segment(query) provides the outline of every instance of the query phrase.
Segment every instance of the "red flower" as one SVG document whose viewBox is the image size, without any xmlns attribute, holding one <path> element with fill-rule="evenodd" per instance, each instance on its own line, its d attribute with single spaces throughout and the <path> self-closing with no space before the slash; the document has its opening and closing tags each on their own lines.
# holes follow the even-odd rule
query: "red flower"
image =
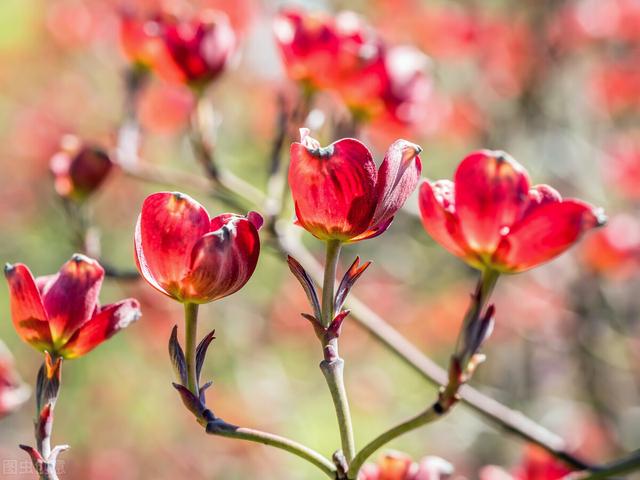
<svg viewBox="0 0 640 480">
<path fill-rule="evenodd" d="M 76 253 L 56 274 L 34 279 L 27 266 L 22 264 L 6 265 L 5 274 L 9 284 L 11 311 L 15 328 L 22 339 L 36 348 L 64 358 L 75 358 L 85 354 L 120 330 L 139 318 L 140 314 L 138 302 L 132 298 L 101 307 L 98 302 L 98 296 L 104 276 L 104 271 L 97 261 Z"/>
<path fill-rule="evenodd" d="M 237 291 L 245 285 L 255 270 L 260 250 L 258 230 L 262 224 L 262 218 L 257 212 L 251 212 L 246 217 L 228 213 L 211 219 L 204 208 L 189 196 L 179 193 L 160 192 L 151 195 L 145 199 L 136 227 L 135 238 L 135 252 L 138 269 L 149 284 L 164 294 L 181 302 L 205 303 L 225 297 Z"/>
<path fill-rule="evenodd" d="M 449 477 L 454 468 L 447 462 L 439 457 L 429 456 L 424 458 L 418 463 L 414 462 L 408 455 L 398 452 L 389 452 L 380 458 L 377 464 L 365 464 L 358 475 L 358 480 L 441 480 Z"/>
<path fill-rule="evenodd" d="M 0 340 L 0 419 L 16 410 L 29 398 L 30 392 L 29 387 L 22 382 L 15 368 L 13 357 Z"/>
<path fill-rule="evenodd" d="M 336 86 L 344 77 L 352 75 L 356 71 L 365 67 L 378 57 L 379 42 L 358 15 L 352 12 L 344 11 L 333 17 L 322 14 L 310 14 L 287 9 L 278 15 L 274 23 L 274 33 L 288 76 L 293 80 L 305 83 L 314 88 L 324 89 Z"/>
<path fill-rule="evenodd" d="M 189 20 L 166 20 L 162 26 L 162 36 L 168 51 L 180 74 L 183 81 L 195 86 L 203 86 L 220 75 L 226 66 L 234 51 L 236 43 L 236 37 L 225 13 L 210 10 L 206 10 L 196 18 Z"/>
<path fill-rule="evenodd" d="M 388 48 L 380 37 L 354 12 L 344 11 L 332 17 L 321 14 L 310 14 L 289 10 L 281 13 L 274 22 L 274 31 L 287 73 L 290 78 L 312 88 L 335 91 L 356 117 L 367 120 L 379 117 L 405 125 L 417 123 L 425 110 L 424 105 L 431 93 L 431 79 L 425 74 L 427 58 L 416 50 L 409 47 Z"/>
<path fill-rule="evenodd" d="M 310 137 L 308 129 L 301 129 L 301 143 L 296 142 L 291 145 L 291 161 L 288 178 L 295 206 L 298 223 L 316 237 L 323 240 L 335 239 L 345 242 L 353 242 L 377 236 L 387 230 L 395 215 L 415 188 L 421 173 L 420 147 L 404 140 L 398 140 L 391 145 L 378 172 L 370 152 L 364 144 L 354 139 L 341 139 L 324 148 L 314 139 Z"/>
<path fill-rule="evenodd" d="M 113 162 L 107 152 L 99 146 L 90 144 L 83 144 L 76 136 L 68 135 L 62 139 L 62 149 L 51 158 L 50 168 L 55 178 L 55 189 L 60 196 L 80 201 L 85 199 L 99 188 L 112 170 Z"/>
<path fill-rule="evenodd" d="M 625 278 L 633 274 L 637 274 L 640 266 L 640 222 L 630 215 L 621 214 L 612 218 L 605 227 L 586 239 L 581 250 L 582 258 L 588 267 L 595 272 L 621 278 Z"/>
<path fill-rule="evenodd" d="M 487 267 L 503 272 L 520 272 L 544 263 L 568 249 L 586 231 L 604 223 L 604 217 L 601 211 L 582 201 L 571 199 L 563 200 L 555 190 L 546 185 L 530 186 L 528 174 L 521 165 L 504 152 L 483 150 L 469 154 L 456 169 L 454 182 L 443 180 L 423 183 L 420 190 L 420 208 L 425 229 L 441 245 L 473 266 L 482 269 Z"/>
</svg>

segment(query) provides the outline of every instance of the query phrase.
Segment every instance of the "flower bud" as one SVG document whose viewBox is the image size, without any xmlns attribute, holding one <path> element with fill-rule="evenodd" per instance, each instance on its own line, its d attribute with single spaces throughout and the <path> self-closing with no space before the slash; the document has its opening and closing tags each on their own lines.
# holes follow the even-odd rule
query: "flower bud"
<svg viewBox="0 0 640 480">
<path fill-rule="evenodd" d="M 55 178 L 55 190 L 62 197 L 78 201 L 84 200 L 92 194 L 103 184 L 113 167 L 113 161 L 105 150 L 96 145 L 83 143 L 76 136 L 68 135 L 62 138 L 62 149 L 51 158 L 50 168 Z"/>
</svg>

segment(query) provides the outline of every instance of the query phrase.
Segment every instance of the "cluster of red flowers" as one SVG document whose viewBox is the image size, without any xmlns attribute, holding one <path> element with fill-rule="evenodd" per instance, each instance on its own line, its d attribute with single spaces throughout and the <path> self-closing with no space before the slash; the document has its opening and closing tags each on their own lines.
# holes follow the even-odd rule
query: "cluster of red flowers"
<svg viewBox="0 0 640 480">
<path fill-rule="evenodd" d="M 219 76 L 227 65 L 235 50 L 236 44 L 236 36 L 225 14 L 219 11 L 205 10 L 192 18 L 179 18 L 164 14 L 152 19 L 143 19 L 130 15 L 124 15 L 121 24 L 121 39 L 124 51 L 129 60 L 144 68 L 151 68 L 167 80 L 187 83 L 195 88 L 202 88 Z"/>
<path fill-rule="evenodd" d="M 389 47 L 357 14 L 347 11 L 331 16 L 318 13 L 305 13 L 295 10 L 287 10 L 280 13 L 274 23 L 274 32 L 288 76 L 311 90 L 329 90 L 336 93 L 357 119 L 378 119 L 383 118 L 402 124 L 413 124 L 422 119 L 425 109 L 425 103 L 431 95 L 431 80 L 426 71 L 428 60 L 423 54 L 411 47 L 403 46 Z"/>
</svg>

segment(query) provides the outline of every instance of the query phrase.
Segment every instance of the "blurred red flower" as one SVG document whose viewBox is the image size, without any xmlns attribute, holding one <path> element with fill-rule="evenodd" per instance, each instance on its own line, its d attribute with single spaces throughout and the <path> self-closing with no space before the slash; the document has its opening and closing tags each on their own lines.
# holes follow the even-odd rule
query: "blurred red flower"
<svg viewBox="0 0 640 480">
<path fill-rule="evenodd" d="M 453 467 L 446 461 L 438 457 L 426 457 L 416 464 L 408 455 L 398 452 L 389 452 L 380 458 L 376 464 L 365 464 L 358 476 L 358 480 L 441 480 L 449 477 L 453 471 Z"/>
<path fill-rule="evenodd" d="M 564 478 L 572 472 L 569 468 L 546 452 L 535 446 L 528 446 L 525 450 L 524 457 L 519 465 L 510 473 L 498 467 L 490 466 L 484 467 L 480 472 L 480 480 L 558 480 Z"/>
<path fill-rule="evenodd" d="M 421 174 L 421 163 L 418 154 L 423 150 L 418 146 L 404 140 L 398 140 L 390 146 L 378 172 L 369 149 L 358 140 L 349 138 L 339 140 L 326 147 L 321 147 L 318 141 L 310 137 L 308 129 L 301 129 L 301 143 L 296 142 L 291 145 L 291 160 L 288 179 L 295 205 L 298 224 L 321 240 L 335 239 L 346 242 L 353 242 L 377 236 L 387 230 L 395 215 L 415 188 Z"/>
<path fill-rule="evenodd" d="M 19 264 L 5 266 L 5 275 L 9 284 L 11 312 L 16 331 L 23 340 L 39 350 L 48 352 L 53 355 L 68 358 L 75 358 L 85 354 L 140 317 L 139 303 L 134 299 L 127 299 L 101 307 L 97 301 L 104 276 L 104 271 L 97 261 L 76 253 L 56 274 L 34 278 L 26 265 Z"/>
<path fill-rule="evenodd" d="M 621 214 L 613 217 L 605 227 L 587 238 L 582 246 L 581 252 L 583 260 L 589 268 L 598 273 L 624 278 L 638 271 L 640 264 L 640 222 L 630 215 Z"/>
<path fill-rule="evenodd" d="M 255 270 L 260 250 L 258 231 L 262 224 L 262 218 L 257 212 L 250 212 L 246 217 L 228 213 L 210 218 L 204 207 L 187 195 L 176 192 L 159 192 L 151 195 L 145 199 L 137 222 L 135 234 L 135 256 L 138 269 L 148 283 L 162 293 L 181 302 L 205 303 L 225 297 L 237 291 L 245 285 Z"/>
<path fill-rule="evenodd" d="M 603 162 L 603 168 L 605 177 L 616 192 L 620 193 L 625 197 L 631 200 L 635 200 L 640 199 L 640 132 L 625 134 L 614 139 L 606 149 L 606 153 Z"/>
<path fill-rule="evenodd" d="M 235 50 L 236 44 L 236 36 L 225 13 L 209 9 L 203 9 L 195 16 L 187 18 L 179 18 L 160 11 L 152 18 L 141 18 L 128 14 L 122 15 L 120 32 L 122 47 L 129 60 L 139 65 L 153 70 L 167 80 L 186 83 L 193 87 L 202 88 L 221 74 L 227 65 Z"/>
<path fill-rule="evenodd" d="M 425 181 L 420 188 L 420 208 L 424 227 L 431 236 L 445 248 L 476 268 L 482 269 L 487 267 L 503 272 L 515 273 L 529 269 L 547 261 L 563 252 L 576 242 L 583 233 L 605 222 L 601 211 L 582 201 L 571 199 L 562 199 L 558 192 L 546 185 L 530 186 L 528 174 L 521 165 L 504 152 L 483 150 L 468 155 L 457 168 L 454 180 Z"/>
<path fill-rule="evenodd" d="M 0 341 L 0 419 L 10 414 L 18 408 L 29 398 L 30 392 L 29 387 L 22 382 L 15 368 L 14 361 L 12 356 L 2 341 Z"/>
<path fill-rule="evenodd" d="M 50 168 L 55 178 L 55 189 L 60 196 L 78 201 L 82 201 L 92 194 L 103 184 L 113 167 L 113 162 L 106 150 L 99 146 L 82 142 L 78 137 L 71 135 L 65 135 L 61 142 L 61 150 L 50 159 Z"/>
<path fill-rule="evenodd" d="M 363 19 L 353 12 L 343 11 L 333 17 L 318 13 L 306 13 L 294 10 L 285 10 L 274 21 L 274 31 L 287 74 L 293 80 L 299 82 L 307 89 L 328 90 L 335 91 L 358 120 L 371 120 L 380 117 L 387 121 L 404 125 L 416 124 L 423 118 L 432 90 L 431 78 L 426 74 L 428 60 L 426 56 L 412 47 L 388 47 Z"/>
</svg>

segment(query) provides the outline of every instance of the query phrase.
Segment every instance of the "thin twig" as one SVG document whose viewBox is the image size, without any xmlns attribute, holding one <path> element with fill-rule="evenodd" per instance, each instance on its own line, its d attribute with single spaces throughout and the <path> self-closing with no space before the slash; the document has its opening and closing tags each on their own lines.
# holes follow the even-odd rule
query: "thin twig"
<svg viewBox="0 0 640 480">
<path fill-rule="evenodd" d="M 597 480 L 611 478 L 615 476 L 628 474 L 629 473 L 640 470 L 640 450 L 636 450 L 627 456 L 623 458 L 607 464 L 584 471 L 573 473 L 564 477 L 563 480 Z"/>
</svg>

